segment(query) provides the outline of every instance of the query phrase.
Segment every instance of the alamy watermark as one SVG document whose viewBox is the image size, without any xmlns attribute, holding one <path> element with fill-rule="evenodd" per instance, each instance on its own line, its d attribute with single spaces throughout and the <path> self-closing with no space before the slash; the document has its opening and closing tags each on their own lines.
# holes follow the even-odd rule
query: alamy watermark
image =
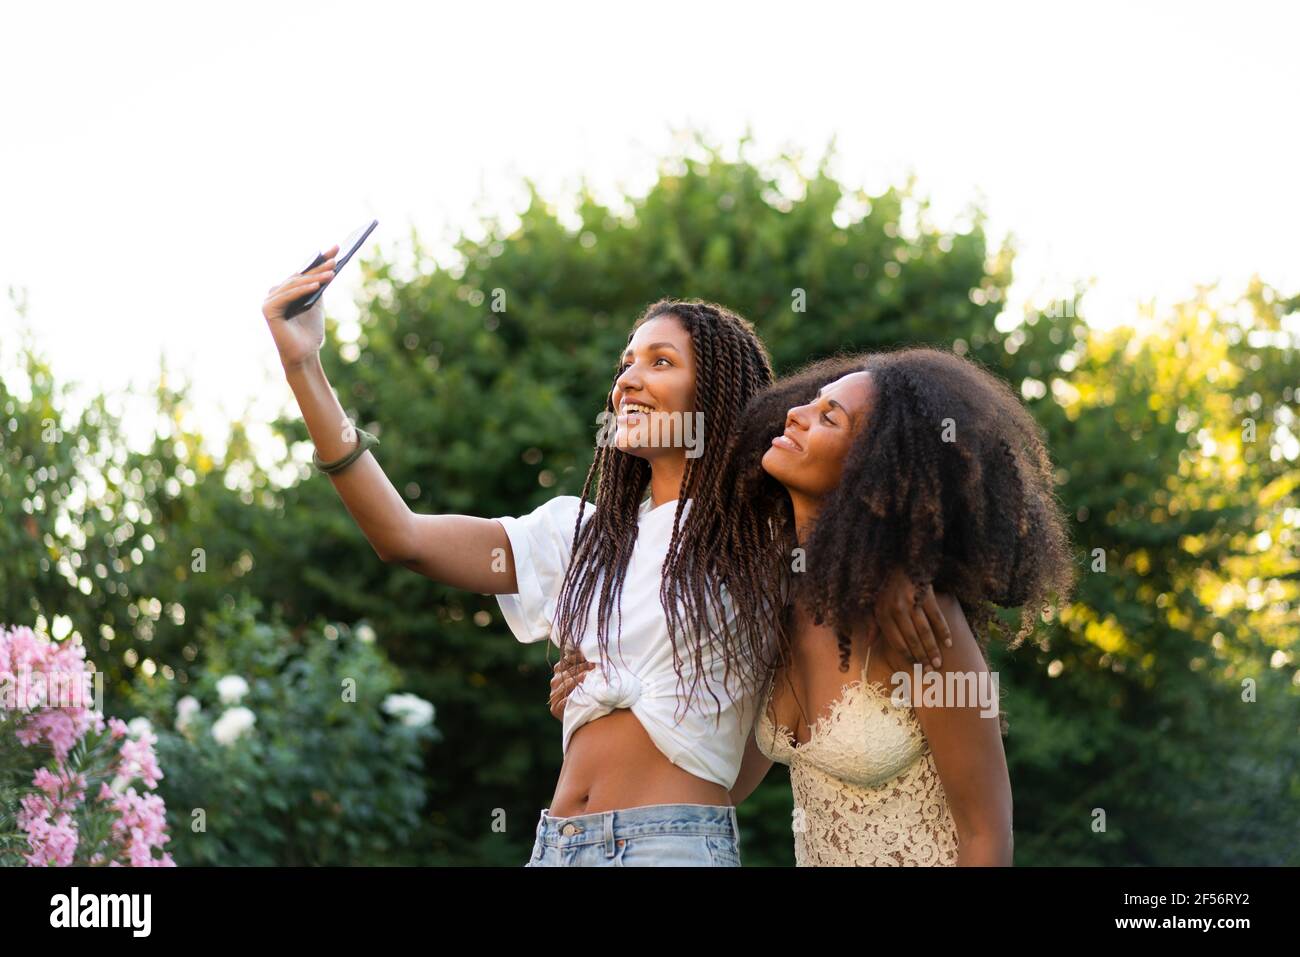
<svg viewBox="0 0 1300 957">
<path fill-rule="evenodd" d="M 48 673 L 24 670 L 16 675 L 0 681 L 0 709 L 12 712 L 26 712 L 44 708 L 80 708 L 103 712 L 103 671 L 90 671 L 75 673 L 60 671 Z"/>
<path fill-rule="evenodd" d="M 656 410 L 650 413 L 637 413 L 634 422 L 627 424 L 625 446 L 635 448 L 684 448 L 686 458 L 696 458 L 703 454 L 704 430 L 704 414 L 700 411 L 686 413 L 678 411 L 665 412 Z M 619 414 L 605 409 L 597 417 L 598 430 L 596 439 L 598 448 L 616 444 L 619 428 Z"/>
<path fill-rule="evenodd" d="M 904 671 L 895 672 L 891 677 L 892 690 L 891 701 L 896 707 L 913 707 L 917 704 L 927 708 L 945 707 L 962 708 L 979 706 L 981 717 L 997 717 L 999 713 L 999 679 L 997 673 L 988 671 L 932 671 L 923 673 L 921 663 L 915 663 L 910 674 Z"/>
</svg>

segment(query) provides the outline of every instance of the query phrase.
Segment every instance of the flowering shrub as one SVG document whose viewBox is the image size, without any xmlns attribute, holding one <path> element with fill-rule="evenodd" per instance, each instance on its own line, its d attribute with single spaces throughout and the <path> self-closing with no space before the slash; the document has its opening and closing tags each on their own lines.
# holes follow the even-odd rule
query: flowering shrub
<svg viewBox="0 0 1300 957">
<path fill-rule="evenodd" d="M 146 727 L 133 732 L 118 718 L 106 719 L 95 707 L 93 673 L 87 670 L 84 647 L 70 641 L 54 642 L 26 627 L 0 628 L 0 865 L 45 865 L 175 866 L 171 856 L 161 850 L 169 840 L 164 801 L 152 792 L 163 777 L 153 749 L 156 739 Z"/>
<path fill-rule="evenodd" d="M 156 728 L 159 752 L 170 773 L 162 786 L 175 838 L 172 852 L 181 865 L 341 865 L 394 863 L 409 852 L 421 829 L 427 790 L 424 763 L 425 746 L 439 738 L 432 703 L 397 689 L 402 678 L 375 642 L 373 628 L 321 623 L 296 635 L 281 623 L 260 621 L 260 605 L 242 602 L 207 614 L 194 636 L 196 654 L 183 684 L 156 676 L 136 682 L 132 703 Z"/>
</svg>

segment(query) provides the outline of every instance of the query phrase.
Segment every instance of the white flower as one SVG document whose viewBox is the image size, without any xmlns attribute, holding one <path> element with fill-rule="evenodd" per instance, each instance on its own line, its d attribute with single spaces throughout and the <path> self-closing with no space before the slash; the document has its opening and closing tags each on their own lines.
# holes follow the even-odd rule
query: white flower
<svg viewBox="0 0 1300 957">
<path fill-rule="evenodd" d="M 373 628 L 369 625 L 364 623 L 356 626 L 354 634 L 362 643 L 373 644 L 376 638 L 376 634 Z"/>
<path fill-rule="evenodd" d="M 191 695 L 186 695 L 177 702 L 175 727 L 177 731 L 184 732 L 201 709 L 199 701 Z"/>
<path fill-rule="evenodd" d="M 383 710 L 388 714 L 398 716 L 407 727 L 418 727 L 430 724 L 434 718 L 435 709 L 433 704 L 413 694 L 391 694 L 386 697 L 383 703 Z"/>
<path fill-rule="evenodd" d="M 245 707 L 239 706 L 227 709 L 212 725 L 212 735 L 217 742 L 225 746 L 231 745 L 240 737 L 254 726 L 256 719 L 252 711 Z"/>
<path fill-rule="evenodd" d="M 145 734 L 153 731 L 153 727 L 150 721 L 144 716 L 140 716 L 131 720 L 127 725 L 130 735 L 134 738 L 138 739 Z"/>
<path fill-rule="evenodd" d="M 119 775 L 115 776 L 110 786 L 110 790 L 114 793 L 120 795 L 124 793 L 130 780 L 127 776 Z"/>
<path fill-rule="evenodd" d="M 216 685 L 217 691 L 222 704 L 231 705 L 237 705 L 249 691 L 249 685 L 243 678 L 237 675 L 229 675 L 220 679 Z"/>
</svg>

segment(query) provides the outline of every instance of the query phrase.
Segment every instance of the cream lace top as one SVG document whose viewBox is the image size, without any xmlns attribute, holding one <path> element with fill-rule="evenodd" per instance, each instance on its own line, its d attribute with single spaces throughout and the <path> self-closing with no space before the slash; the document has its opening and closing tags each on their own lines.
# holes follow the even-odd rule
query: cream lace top
<svg viewBox="0 0 1300 957">
<path fill-rule="evenodd" d="M 796 866 L 954 866 L 958 859 L 958 836 L 933 758 L 914 711 L 909 706 L 893 704 L 888 688 L 868 681 L 866 664 L 859 680 L 848 684 L 829 712 L 811 725 L 809 740 L 801 745 L 785 726 L 775 726 L 770 715 L 772 680 L 767 683 L 755 729 L 756 745 L 769 759 L 789 765 L 794 801 L 794 837 Z"/>
</svg>

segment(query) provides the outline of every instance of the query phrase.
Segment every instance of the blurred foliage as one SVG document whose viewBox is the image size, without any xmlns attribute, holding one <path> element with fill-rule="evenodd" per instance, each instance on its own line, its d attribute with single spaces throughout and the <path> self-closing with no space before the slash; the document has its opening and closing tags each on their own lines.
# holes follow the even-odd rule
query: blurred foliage
<svg viewBox="0 0 1300 957">
<path fill-rule="evenodd" d="M 333 624 L 309 629 L 300 639 L 293 639 L 281 623 L 258 622 L 256 601 L 205 615 L 197 636 L 202 664 L 184 690 L 201 708 L 178 728 L 179 682 L 140 678 L 132 696 L 132 709 L 150 719 L 159 740 L 155 749 L 165 775 L 158 788 L 166 803 L 173 841 L 167 846 L 179 865 L 371 865 L 420 862 L 407 837 L 418 829 L 427 792 L 421 752 L 439 734 L 432 725 L 411 726 L 382 712 L 383 701 L 397 687 L 399 675 L 378 648 L 359 638 L 356 630 Z M 212 731 L 224 709 L 217 683 L 224 676 L 238 676 L 248 683 L 247 694 L 229 706 L 250 709 L 256 725 L 233 741 L 221 741 Z"/>
<path fill-rule="evenodd" d="M 365 261 L 360 330 L 331 326 L 323 361 L 349 415 L 383 439 L 378 460 L 415 511 L 516 515 L 581 486 L 607 385 L 633 319 L 659 296 L 715 298 L 756 322 L 781 373 L 831 352 L 931 344 L 974 357 L 1013 383 L 1046 430 L 1084 571 L 1075 603 L 1015 654 L 997 654 L 1011 727 L 1007 742 L 1015 800 L 1019 864 L 1295 863 L 1300 809 L 1300 694 L 1295 669 L 1300 509 L 1296 494 L 1296 341 L 1284 324 L 1300 307 L 1262 282 L 1226 305 L 1209 289 L 1138 330 L 1091 331 L 1080 316 L 1083 290 L 1015 316 L 1007 309 L 1014 245 L 989 247 L 978 208 L 940 229 L 912 183 L 873 197 L 841 186 L 823 164 L 803 177 L 793 161 L 753 162 L 743 144 L 735 159 L 701 143 L 666 161 L 648 194 L 605 204 L 584 190 L 562 211 L 534 191 L 517 221 L 486 220 L 451 261 L 438 263 L 414 235 L 409 262 Z M 0 621 L 44 621 L 84 637 L 117 696 L 155 675 L 184 691 L 210 668 L 193 618 L 206 610 L 230 614 L 249 596 L 284 617 L 295 641 L 320 642 L 308 621 L 370 621 L 411 691 L 437 704 L 443 739 L 429 751 L 427 809 L 407 843 L 421 863 L 521 864 L 560 767 L 559 726 L 545 710 L 549 669 L 544 650 L 513 642 L 492 598 L 459 593 L 378 561 L 328 483 L 295 464 L 302 481 L 280 488 L 255 462 L 240 428 L 219 460 L 181 426 L 185 392 L 159 384 L 159 434 L 150 450 L 130 451 L 102 400 L 68 416 L 49 368 L 25 351 L 27 394 L 0 385 Z M 779 767 L 740 810 L 746 864 L 791 863 L 789 787 Z M 275 424 L 301 464 L 307 435 L 296 414 Z M 1248 678 L 1256 700 L 1241 700 Z"/>
<path fill-rule="evenodd" d="M 1141 335 L 1129 328 L 1096 334 L 1031 406 L 1047 431 L 1084 569 L 1075 601 L 1031 653 L 998 656 L 1012 729 L 1007 744 L 1017 808 L 1017 855 L 1022 862 L 1144 864 L 1295 863 L 1300 850 L 1300 711 L 1296 677 L 1298 545 L 1296 394 L 1296 345 L 1279 333 L 1277 317 L 1298 307 L 1257 283 L 1231 310 L 1215 311 L 1212 290 L 1203 289 Z M 1090 822 L 1097 809 L 1105 813 L 1106 831 L 1094 834 Z"/>
</svg>

